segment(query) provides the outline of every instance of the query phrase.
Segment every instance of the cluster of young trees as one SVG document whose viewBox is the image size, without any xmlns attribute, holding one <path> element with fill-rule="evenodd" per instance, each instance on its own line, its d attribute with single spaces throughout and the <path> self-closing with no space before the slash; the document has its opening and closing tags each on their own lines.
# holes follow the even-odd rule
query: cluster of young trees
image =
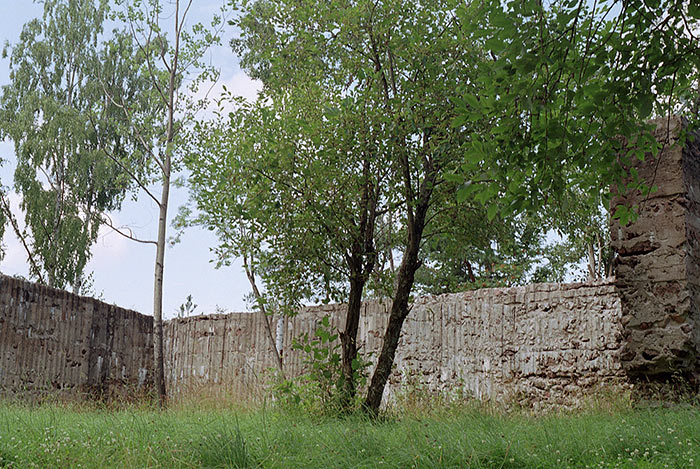
<svg viewBox="0 0 700 469">
<path fill-rule="evenodd" d="M 611 260 L 605 245 L 609 185 L 616 182 L 623 190 L 652 190 L 643 180 L 621 185 L 628 160 L 656 152 L 661 144 L 651 137 L 644 119 L 676 112 L 698 118 L 700 53 L 697 38 L 700 10 L 689 1 L 513 1 L 281 0 L 230 1 L 234 16 L 227 26 L 216 16 L 211 27 L 186 27 L 187 13 L 198 4 L 193 0 L 175 0 L 171 14 L 165 16 L 158 0 L 118 0 L 111 11 L 106 0 L 46 0 L 44 17 L 27 24 L 18 43 L 9 49 L 12 75 L 0 98 L 0 135 L 13 140 L 18 158 L 14 184 L 26 222 L 20 225 L 3 192 L 1 213 L 25 246 L 33 277 L 52 285 L 78 288 L 98 229 L 128 193 L 152 198 L 160 210 L 158 235 L 156 245 L 154 296 L 156 383 L 162 400 L 165 396 L 162 362 L 162 282 L 170 185 L 174 172 L 184 168 L 192 201 L 176 218 L 177 226 L 200 225 L 216 232 L 219 242 L 213 249 L 219 266 L 241 257 L 257 306 L 265 316 L 291 314 L 304 302 L 345 302 L 348 310 L 340 335 L 343 378 L 338 390 L 346 406 L 359 401 L 368 412 L 377 413 L 412 295 L 563 278 L 567 266 L 587 258 L 589 278 L 610 275 Z M 194 113 L 205 104 L 191 102 L 183 87 L 216 74 L 200 60 L 225 26 L 237 30 L 231 48 L 248 75 L 263 83 L 257 101 L 238 99 L 235 90 L 224 91 L 215 120 L 197 121 Z M 391 309 L 383 344 L 365 396 L 358 400 L 356 378 L 361 362 L 357 338 L 362 302 L 369 297 L 390 298 Z M 565 244 L 543 246 L 549 228 L 566 236 Z M 621 206 L 612 214 L 625 222 L 635 214 L 631 208 Z M 119 27 L 107 35 L 102 28 L 107 17 Z M 635 139 L 635 152 L 623 152 L 625 140 Z"/>
</svg>

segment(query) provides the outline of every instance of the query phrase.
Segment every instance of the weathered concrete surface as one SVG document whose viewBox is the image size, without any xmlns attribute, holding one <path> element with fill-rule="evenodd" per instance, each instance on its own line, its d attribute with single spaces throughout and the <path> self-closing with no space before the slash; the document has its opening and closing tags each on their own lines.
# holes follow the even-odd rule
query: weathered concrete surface
<svg viewBox="0 0 700 469">
<path fill-rule="evenodd" d="M 622 342 L 621 309 L 616 289 L 612 283 L 593 284 L 539 284 L 522 287 L 482 290 L 417 299 L 404 327 L 396 358 L 396 368 L 390 379 L 387 398 L 401 391 L 401 385 L 409 382 L 426 390 L 443 393 L 459 392 L 480 398 L 517 399 L 567 404 L 578 398 L 586 390 L 605 385 L 626 386 L 626 378 L 619 359 Z M 227 315 L 203 316 L 171 321 L 165 327 L 168 390 L 174 394 L 208 384 L 227 385 L 238 395 L 249 396 L 259 389 L 266 369 L 274 367 L 272 351 L 259 316 L 247 312 Z M 361 352 L 371 360 L 377 356 L 388 317 L 387 304 L 373 301 L 363 305 L 359 337 Z M 344 305 L 307 308 L 288 321 L 285 331 L 285 345 L 304 333 L 312 333 L 322 317 L 329 314 L 332 324 L 338 327 L 344 317 Z M 285 370 L 290 377 L 304 372 L 302 354 L 287 347 Z"/>
<path fill-rule="evenodd" d="M 267 370 L 275 366 L 274 356 L 260 316 L 252 313 L 232 313 L 169 320 L 164 325 L 164 351 L 167 389 L 169 394 L 185 393 L 194 390 L 201 385 L 226 385 L 228 391 L 237 396 L 246 397 L 255 396 L 264 392 L 263 386 L 268 380 Z"/>
<path fill-rule="evenodd" d="M 639 218 L 624 228 L 614 221 L 611 228 L 612 244 L 617 253 L 616 282 L 621 294 L 624 332 L 624 345 L 621 357 L 625 369 L 633 376 L 654 377 L 678 372 L 688 375 L 696 374 L 700 331 L 696 325 L 700 316 L 700 144 L 698 140 L 677 144 L 684 123 L 675 117 L 669 120 L 665 118 L 655 121 L 654 136 L 661 142 L 666 142 L 659 156 L 647 155 L 643 162 L 638 160 L 633 163 L 641 178 L 650 186 L 658 186 L 658 191 L 643 194 L 638 191 L 613 199 L 612 205 L 624 204 L 638 207 Z"/>
<path fill-rule="evenodd" d="M 0 395 L 40 395 L 45 393 L 71 395 L 93 394 L 104 395 L 120 395 L 149 388 L 152 372 L 152 318 L 89 298 L 83 297 L 16 278 L 0 275 Z"/>
<path fill-rule="evenodd" d="M 613 245 L 618 254 L 616 281 L 593 284 L 537 284 L 524 287 L 484 290 L 416 299 L 405 324 L 387 394 L 396 396 L 404 382 L 439 393 L 459 391 L 476 397 L 570 404 L 588 390 L 599 387 L 627 388 L 636 378 L 655 379 L 677 372 L 698 377 L 700 302 L 700 139 L 675 146 L 683 123 L 678 119 L 656 121 L 656 137 L 671 137 L 660 156 L 636 163 L 639 175 L 660 190 L 651 194 L 629 194 L 612 202 L 638 206 L 641 216 L 629 227 L 611 226 Z M 0 275 L 0 393 L 48 391 L 118 393 L 149 386 L 152 367 L 152 318 L 91 299 Z M 172 320 L 165 325 L 166 382 L 172 395 L 205 386 L 224 387 L 239 397 L 262 395 L 267 370 L 274 367 L 272 350 L 260 317 L 250 312 Z M 303 333 L 312 334 L 321 318 L 328 314 L 337 328 L 344 321 L 344 305 L 309 307 L 287 321 L 284 332 L 286 374 L 293 376 L 304 372 L 303 357 L 289 345 Z M 371 360 L 376 359 L 388 317 L 388 304 L 373 301 L 363 304 L 359 339 L 362 353 Z"/>
</svg>

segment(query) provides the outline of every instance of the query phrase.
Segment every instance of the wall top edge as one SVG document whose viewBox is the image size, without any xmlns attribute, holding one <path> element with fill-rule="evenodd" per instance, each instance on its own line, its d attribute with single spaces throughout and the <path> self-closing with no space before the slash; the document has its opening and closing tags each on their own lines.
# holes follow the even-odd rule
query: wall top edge
<svg viewBox="0 0 700 469">
<path fill-rule="evenodd" d="M 121 307 L 115 304 L 111 304 L 89 296 L 85 296 L 73 293 L 69 291 L 33 282 L 22 277 L 9 276 L 0 272 L 0 287 L 6 284 L 16 284 L 25 289 L 30 290 L 37 290 L 42 291 L 53 296 L 58 296 L 65 295 L 70 296 L 82 302 L 91 302 L 96 305 L 102 305 L 106 308 L 111 308 L 122 311 L 129 314 L 139 316 L 143 318 L 152 318 L 152 315 L 147 315 L 131 309 Z"/>
<path fill-rule="evenodd" d="M 417 305 L 438 301 L 463 300 L 478 300 L 490 297 L 509 296 L 542 292 L 548 293 L 569 291 L 590 288 L 607 288 L 611 293 L 616 290 L 615 277 L 585 282 L 561 283 L 537 283 L 519 286 L 496 288 L 485 288 L 463 292 L 421 296 L 415 298 L 413 303 Z M 182 324 L 201 321 L 224 320 L 239 315 L 253 315 L 259 313 L 249 311 L 245 312 L 236 312 L 194 315 L 188 317 L 174 318 L 164 321 L 164 325 L 173 324 Z M 345 304 L 332 304 L 303 306 L 297 315 L 319 315 L 337 310 L 338 306 L 345 306 Z M 372 299 L 363 302 L 363 307 L 374 307 L 383 306 L 388 310 L 390 299 Z"/>
</svg>

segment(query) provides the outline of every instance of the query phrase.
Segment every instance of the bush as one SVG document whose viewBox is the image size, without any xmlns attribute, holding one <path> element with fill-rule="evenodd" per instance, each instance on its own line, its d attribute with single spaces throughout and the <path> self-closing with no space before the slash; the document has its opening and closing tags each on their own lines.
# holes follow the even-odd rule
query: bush
<svg viewBox="0 0 700 469">
<path fill-rule="evenodd" d="M 338 415 L 358 410 L 362 401 L 357 393 L 349 400 L 344 386 L 345 380 L 342 371 L 342 359 L 338 334 L 332 330 L 329 317 L 325 316 L 318 324 L 313 336 L 304 334 L 294 341 L 292 348 L 301 351 L 307 372 L 298 377 L 285 380 L 274 387 L 274 394 L 278 403 L 289 410 L 297 409 L 305 413 L 320 415 Z M 367 381 L 367 370 L 370 362 L 359 356 L 353 362 L 353 378 L 357 389 L 365 389 Z"/>
</svg>

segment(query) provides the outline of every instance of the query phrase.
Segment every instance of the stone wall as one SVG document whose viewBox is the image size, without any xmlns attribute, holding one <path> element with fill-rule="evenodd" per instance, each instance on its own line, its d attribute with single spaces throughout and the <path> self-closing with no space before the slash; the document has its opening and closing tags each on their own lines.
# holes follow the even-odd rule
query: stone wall
<svg viewBox="0 0 700 469">
<path fill-rule="evenodd" d="M 402 383 L 437 392 L 460 392 L 481 398 L 520 399 L 566 403 L 587 390 L 601 386 L 627 387 L 636 380 L 662 379 L 677 372 L 693 379 L 699 378 L 700 322 L 700 137 L 677 144 L 684 129 L 680 119 L 654 121 L 656 138 L 666 143 L 661 154 L 635 163 L 640 177 L 659 189 L 651 194 L 631 193 L 612 201 L 636 207 L 640 217 L 630 226 L 611 226 L 613 248 L 617 251 L 616 279 L 598 284 L 537 284 L 524 287 L 484 290 L 416 299 L 404 327 L 387 396 L 399 394 Z M 152 318 L 94 300 L 0 275 L 0 394 L 50 391 L 109 394 L 149 388 L 152 366 Z M 255 396 L 261 392 L 267 370 L 274 367 L 272 350 L 260 317 L 249 312 L 172 320 L 165 325 L 166 382 L 171 395 L 211 386 L 224 388 L 241 397 Z M 291 376 L 304 372 L 303 357 L 288 346 L 303 333 L 312 334 L 321 318 L 328 314 L 337 328 L 345 318 L 342 304 L 307 308 L 287 321 L 284 331 L 286 373 Z M 363 305 L 360 333 L 361 354 L 375 360 L 387 322 L 387 304 L 370 301 Z"/>
<path fill-rule="evenodd" d="M 390 380 L 389 394 L 397 392 L 400 382 L 411 382 L 436 391 L 460 389 L 481 398 L 525 397 L 529 399 L 563 401 L 585 389 L 612 383 L 625 386 L 636 381 L 663 379 L 675 373 L 697 380 L 699 374 L 700 322 L 700 135 L 680 142 L 684 127 L 681 118 L 652 120 L 655 138 L 664 144 L 661 152 L 633 162 L 641 179 L 659 190 L 644 193 L 634 192 L 613 199 L 613 207 L 622 203 L 638 210 L 639 218 L 629 226 L 611 225 L 612 245 L 617 254 L 615 281 L 594 285 L 537 285 L 507 289 L 494 289 L 417 299 L 405 324 L 396 359 L 396 369 Z M 200 317 L 173 323 L 168 330 L 171 361 L 170 388 L 177 393 L 186 383 L 208 383 L 245 373 L 249 380 L 273 364 L 261 324 L 252 316 L 235 315 L 229 319 Z M 364 354 L 377 354 L 387 318 L 384 304 L 369 302 L 364 307 L 359 337 Z M 329 313 L 338 327 L 343 315 L 342 305 L 307 309 L 288 323 L 285 334 L 286 344 L 299 333 L 310 332 L 321 315 Z M 240 356 L 234 363 L 244 363 L 248 372 L 228 370 L 225 360 L 217 363 L 218 371 L 212 370 L 207 349 L 212 343 L 215 350 L 234 349 Z M 289 352 L 285 358 L 288 375 L 302 372 L 301 356 Z M 187 326 L 208 331 L 198 343 L 185 344 Z M 245 355 L 253 343 L 258 345 L 251 355 Z"/>
<path fill-rule="evenodd" d="M 624 345 L 621 357 L 624 367 L 632 375 L 646 378 L 679 373 L 692 377 L 698 373 L 697 357 L 700 344 L 700 327 L 696 326 L 700 320 L 700 140 L 696 138 L 677 144 L 684 126 L 680 118 L 653 120 L 655 137 L 665 145 L 659 155 L 646 155 L 645 161 L 637 160 L 633 163 L 642 179 L 650 186 L 656 186 L 659 190 L 642 193 L 638 191 L 613 199 L 613 207 L 620 204 L 637 207 L 639 217 L 633 224 L 623 227 L 614 222 L 611 228 L 612 246 L 617 253 L 616 268 L 616 282 L 621 295 L 624 332 Z"/>
<path fill-rule="evenodd" d="M 89 298 L 83 297 L 16 278 L 0 275 L 0 394 L 6 396 L 19 393 L 23 396 L 53 393 L 76 395 L 86 393 L 103 395 L 131 393 L 136 390 L 147 390 L 152 376 L 152 318 Z"/>
<path fill-rule="evenodd" d="M 538 284 L 515 288 L 489 289 L 417 299 L 405 323 L 396 358 L 396 368 L 390 379 L 388 397 L 401 391 L 403 384 L 419 385 L 421 389 L 438 392 L 456 392 L 481 398 L 543 400 L 566 404 L 588 389 L 608 385 L 625 386 L 626 378 L 619 359 L 622 342 L 621 309 L 618 295 L 612 283 L 593 284 Z M 238 395 L 249 396 L 258 392 L 268 369 L 274 367 L 273 354 L 260 317 L 249 312 L 227 315 L 201 316 L 168 322 L 165 332 L 169 392 L 175 394 L 208 385 L 226 386 Z M 371 360 L 377 356 L 388 317 L 387 305 L 374 301 L 363 305 L 359 337 L 362 353 Z M 289 320 L 285 329 L 285 345 L 304 333 L 312 334 L 316 324 L 324 315 L 330 315 L 333 325 L 339 327 L 344 317 L 344 307 L 340 305 L 307 308 Z M 304 371 L 302 354 L 286 346 L 285 371 L 289 377 Z"/>
</svg>

